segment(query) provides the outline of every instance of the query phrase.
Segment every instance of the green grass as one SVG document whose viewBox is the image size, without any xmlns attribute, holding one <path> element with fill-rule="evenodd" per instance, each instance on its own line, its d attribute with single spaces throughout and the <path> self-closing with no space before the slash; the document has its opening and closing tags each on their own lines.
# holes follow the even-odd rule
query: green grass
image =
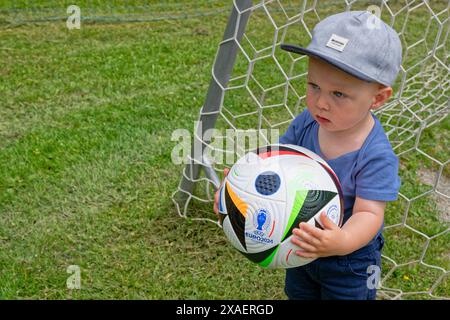
<svg viewBox="0 0 450 320">
<path fill-rule="evenodd" d="M 84 25 L 81 30 L 69 32 L 63 23 L 45 24 L 1 30 L 1 58 L 5 62 L 0 83 L 2 104 L 0 126 L 0 271 L 0 296 L 7 299 L 16 298 L 115 298 L 159 299 L 200 298 L 282 298 L 283 272 L 259 270 L 230 248 L 220 230 L 210 224 L 192 223 L 178 217 L 170 197 L 178 184 L 181 168 L 171 163 L 171 132 L 179 127 L 191 130 L 203 100 L 209 79 L 212 60 L 226 20 L 224 15 L 206 24 L 197 19 L 139 24 L 103 25 Z M 80 265 L 82 290 L 67 290 L 68 265 Z"/>
<path fill-rule="evenodd" d="M 9 299 L 189 299 L 283 299 L 284 274 L 283 270 L 265 270 L 257 267 L 231 248 L 221 231 L 213 224 L 179 218 L 170 197 L 178 185 L 182 167 L 171 163 L 171 153 L 176 142 L 171 141 L 171 132 L 182 127 L 191 131 L 205 97 L 210 77 L 211 66 L 227 20 L 225 13 L 210 19 L 171 20 L 140 23 L 105 24 L 83 24 L 80 30 L 67 30 L 64 22 L 45 23 L 0 29 L 0 93 L 0 298 Z M 388 232 L 386 251 L 400 261 L 414 259 L 424 238 L 394 229 Z M 411 215 L 411 225 L 433 235 L 449 226 L 437 218 L 436 204 L 431 197 L 418 200 Z M 436 278 L 436 272 L 414 267 L 400 269 L 393 274 L 390 285 L 412 292 L 429 286 Z M 423 133 L 423 150 L 444 162 L 449 152 L 438 141 L 448 141 L 448 119 Z M 402 192 L 414 193 L 430 187 L 421 182 L 415 171 L 428 165 L 422 158 L 413 155 L 405 160 L 408 171 Z M 423 261 L 449 269 L 447 233 L 430 244 L 429 253 Z M 69 290 L 66 286 L 69 265 L 79 265 L 81 270 L 81 290 Z M 401 220 L 404 204 L 399 201 L 388 206 L 386 217 L 388 222 Z M 194 215 L 212 217 L 211 205 L 193 203 L 190 211 Z M 287 118 L 268 109 L 267 116 L 273 124 Z M 255 74 L 262 76 L 273 64 L 273 60 L 261 64 Z M 226 101 L 235 109 L 243 97 L 237 94 Z M 439 289 L 439 295 L 449 296 L 450 288 L 447 280 Z M 266 86 L 275 85 L 280 78 L 264 79 Z M 242 127 L 253 126 L 254 119 L 241 121 Z M 277 92 L 266 104 L 277 103 L 279 96 Z M 403 250 L 404 240 L 409 244 L 409 250 Z"/>
</svg>

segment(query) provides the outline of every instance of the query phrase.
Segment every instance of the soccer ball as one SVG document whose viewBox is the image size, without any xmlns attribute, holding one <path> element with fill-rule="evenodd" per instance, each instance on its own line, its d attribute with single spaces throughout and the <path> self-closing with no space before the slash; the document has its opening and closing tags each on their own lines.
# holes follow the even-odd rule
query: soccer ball
<svg viewBox="0 0 450 320">
<path fill-rule="evenodd" d="M 291 268 L 307 264 L 314 260 L 298 256 L 294 252 L 302 249 L 290 242 L 292 235 L 292 230 L 298 227 L 300 222 L 305 222 L 322 229 L 322 224 L 319 218 L 321 212 L 325 212 L 330 219 L 340 227 L 342 224 L 344 207 L 341 188 L 338 178 L 328 164 L 319 156 L 305 148 L 293 145 L 283 145 L 279 144 L 263 147 L 248 153 L 233 165 L 219 192 L 219 218 L 225 234 L 233 246 L 250 260 L 264 267 L 271 268 Z"/>
</svg>

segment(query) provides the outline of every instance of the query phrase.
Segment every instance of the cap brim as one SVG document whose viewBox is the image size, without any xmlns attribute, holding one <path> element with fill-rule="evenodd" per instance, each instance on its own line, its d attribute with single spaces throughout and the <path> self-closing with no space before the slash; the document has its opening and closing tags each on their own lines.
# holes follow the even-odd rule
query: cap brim
<svg viewBox="0 0 450 320">
<path fill-rule="evenodd" d="M 291 52 L 304 55 L 313 56 L 325 61 L 331 64 L 337 68 L 358 78 L 365 81 L 372 82 L 378 82 L 369 76 L 346 64 L 338 60 L 328 56 L 324 55 L 323 53 L 293 45 L 285 44 L 281 44 L 281 49 Z"/>
</svg>

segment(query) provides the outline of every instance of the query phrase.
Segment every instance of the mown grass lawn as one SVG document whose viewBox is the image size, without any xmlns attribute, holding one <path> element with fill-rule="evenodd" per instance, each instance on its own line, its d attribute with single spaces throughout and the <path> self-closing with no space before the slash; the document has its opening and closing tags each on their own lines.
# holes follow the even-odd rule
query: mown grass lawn
<svg viewBox="0 0 450 320">
<path fill-rule="evenodd" d="M 230 247 L 221 231 L 214 224 L 178 218 L 170 196 L 177 189 L 182 167 L 171 163 L 171 152 L 175 142 L 171 141 L 171 132 L 180 128 L 192 129 L 205 96 L 210 77 L 211 66 L 227 20 L 225 12 L 211 19 L 197 18 L 139 23 L 104 24 L 83 24 L 81 30 L 68 30 L 64 22 L 43 23 L 0 29 L 0 298 L 15 299 L 283 299 L 284 274 L 283 270 L 264 270 L 252 264 Z M 430 259 L 448 270 L 448 238 L 443 237 L 433 250 L 435 254 Z M 426 132 L 427 141 L 448 141 L 448 119 Z M 66 284 L 69 265 L 79 265 L 81 273 L 81 290 L 68 290 Z M 436 209 L 426 209 L 423 222 L 435 230 L 441 228 L 443 222 L 435 219 Z M 411 284 L 403 277 L 424 274 L 414 270 L 398 273 L 395 285 L 407 287 Z M 427 153 L 443 152 L 436 144 L 428 143 Z M 394 217 L 402 203 L 391 205 L 389 211 Z M 406 165 L 420 167 L 420 159 L 410 159 Z M 441 295 L 449 295 L 448 279 L 441 291 Z M 436 207 L 432 199 L 426 199 L 425 208 Z M 192 209 L 209 211 L 209 206 L 200 205 Z M 387 250 L 396 250 L 392 244 Z"/>
<path fill-rule="evenodd" d="M 247 263 L 229 247 L 219 229 L 209 224 L 191 223 L 178 217 L 170 197 L 179 182 L 181 168 L 171 163 L 171 132 L 178 128 L 192 129 L 207 88 L 212 60 L 226 20 L 225 14 L 212 21 L 201 21 L 196 19 L 137 24 L 85 25 L 79 30 L 68 31 L 64 23 L 51 23 L 0 30 L 1 89 L 0 130 L 0 296 L 4 298 L 136 298 L 158 299 L 181 298 L 282 298 L 282 272 L 264 272 Z M 81 290 L 67 290 L 68 265 L 79 265 L 81 273 Z"/>
</svg>

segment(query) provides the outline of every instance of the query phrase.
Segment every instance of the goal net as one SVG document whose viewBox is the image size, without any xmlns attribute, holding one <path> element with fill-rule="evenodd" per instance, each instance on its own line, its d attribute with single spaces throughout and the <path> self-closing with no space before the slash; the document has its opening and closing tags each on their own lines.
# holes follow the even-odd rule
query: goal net
<svg viewBox="0 0 450 320">
<path fill-rule="evenodd" d="M 394 150 L 400 159 L 400 174 L 402 182 L 398 201 L 387 204 L 384 234 L 387 242 L 383 251 L 382 271 L 377 298 L 388 299 L 409 299 L 450 298 L 450 238 L 448 134 L 449 93 L 449 29 L 450 2 L 446 0 L 361 1 L 357 0 L 269 0 L 263 1 L 235 0 L 213 64 L 211 82 L 194 129 L 190 155 L 186 159 L 180 183 L 172 198 L 180 216 L 217 222 L 212 210 L 214 195 L 225 167 L 229 167 L 248 150 L 264 145 L 277 142 L 295 116 L 305 109 L 306 57 L 289 53 L 280 49 L 280 43 L 308 45 L 313 27 L 322 19 L 332 14 L 348 10 L 367 10 L 378 16 L 398 32 L 403 46 L 403 63 L 394 87 L 394 95 L 384 107 L 375 112 L 382 124 Z"/>
</svg>

